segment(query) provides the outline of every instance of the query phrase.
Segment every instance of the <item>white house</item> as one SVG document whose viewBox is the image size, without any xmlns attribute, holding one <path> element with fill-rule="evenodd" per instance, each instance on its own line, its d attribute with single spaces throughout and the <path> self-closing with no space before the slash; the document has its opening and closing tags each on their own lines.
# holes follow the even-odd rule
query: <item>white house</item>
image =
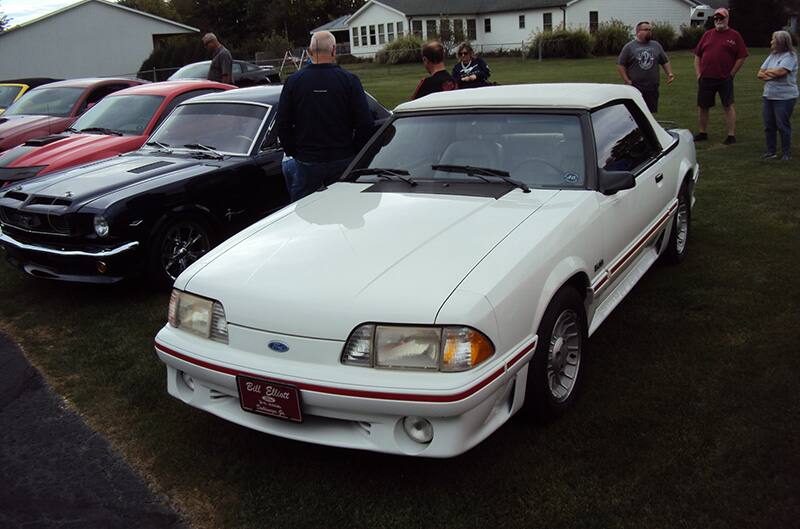
<svg viewBox="0 0 800 529">
<path fill-rule="evenodd" d="M 369 0 L 344 23 L 348 27 L 352 54 L 359 56 L 372 56 L 386 44 L 398 37 L 410 32 L 426 40 L 440 33 L 443 20 L 457 33 L 463 34 L 478 50 L 516 49 L 524 46 L 534 33 L 561 27 L 582 28 L 593 31 L 602 23 L 616 18 L 631 26 L 642 20 L 665 22 L 676 28 L 689 24 L 691 10 L 701 2 L 689 0 L 561 0 L 444 0 L 437 2 L 426 0 Z"/>
<path fill-rule="evenodd" d="M 167 35 L 197 33 L 198 29 L 125 7 L 106 0 L 84 0 L 51 13 L 11 28 L 0 34 L 0 79 L 36 77 L 72 78 L 83 77 L 110 76 L 135 73 L 144 60 L 152 53 L 157 39 Z"/>
</svg>

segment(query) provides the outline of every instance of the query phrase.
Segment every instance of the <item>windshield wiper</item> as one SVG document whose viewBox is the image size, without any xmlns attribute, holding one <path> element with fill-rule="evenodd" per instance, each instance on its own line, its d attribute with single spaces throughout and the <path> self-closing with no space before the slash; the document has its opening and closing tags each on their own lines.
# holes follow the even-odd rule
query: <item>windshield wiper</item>
<svg viewBox="0 0 800 529">
<path fill-rule="evenodd" d="M 501 178 L 505 182 L 521 189 L 526 193 L 530 192 L 528 185 L 521 181 L 511 178 L 509 172 L 497 169 L 470 166 L 468 165 L 432 165 L 431 169 L 439 171 L 465 174 L 468 176 L 476 177 L 488 182 L 487 177 Z"/>
<path fill-rule="evenodd" d="M 69 128 L 65 129 L 67 132 L 78 133 L 79 133 L 79 131 L 73 127 L 67 127 Z"/>
<path fill-rule="evenodd" d="M 198 143 L 193 143 L 189 144 L 184 144 L 183 147 L 202 151 L 204 156 L 212 157 L 218 159 L 222 159 L 223 155 L 216 151 L 214 147 Z"/>
<path fill-rule="evenodd" d="M 103 134 L 109 135 L 124 136 L 121 132 L 111 129 L 102 127 L 87 127 L 89 128 L 80 129 L 80 132 L 99 132 Z"/>
<path fill-rule="evenodd" d="M 418 183 L 410 178 L 404 178 L 410 174 L 407 170 L 382 168 L 359 168 L 350 172 L 350 175 L 360 176 L 367 175 L 374 175 L 392 181 L 400 180 L 412 186 L 416 186 Z"/>
<path fill-rule="evenodd" d="M 146 146 L 154 146 L 160 149 L 169 153 L 171 153 L 173 149 L 170 149 L 169 144 L 162 143 L 154 140 L 152 140 L 145 143 Z"/>
</svg>

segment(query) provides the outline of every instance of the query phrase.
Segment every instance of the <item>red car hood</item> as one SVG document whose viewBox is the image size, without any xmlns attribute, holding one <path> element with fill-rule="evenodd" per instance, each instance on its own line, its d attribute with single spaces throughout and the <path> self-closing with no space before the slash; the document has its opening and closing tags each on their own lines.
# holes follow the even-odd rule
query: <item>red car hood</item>
<svg viewBox="0 0 800 529">
<path fill-rule="evenodd" d="M 0 115 L 0 151 L 6 150 L 22 143 L 29 139 L 62 132 L 73 123 L 76 117 L 57 117 L 34 115 L 20 115 L 10 116 Z"/>
<path fill-rule="evenodd" d="M 44 174 L 86 163 L 101 160 L 138 149 L 142 146 L 147 137 L 142 135 L 132 136 L 115 136 L 91 134 L 74 134 L 49 142 L 43 140 L 44 145 L 20 145 L 9 150 L 0 155 L 0 167 L 23 167 L 46 166 L 38 175 Z"/>
</svg>

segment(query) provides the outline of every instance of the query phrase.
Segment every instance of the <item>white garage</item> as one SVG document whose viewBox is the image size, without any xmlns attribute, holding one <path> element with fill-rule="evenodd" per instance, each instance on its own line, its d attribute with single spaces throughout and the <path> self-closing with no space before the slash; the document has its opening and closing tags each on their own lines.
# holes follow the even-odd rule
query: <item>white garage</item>
<svg viewBox="0 0 800 529">
<path fill-rule="evenodd" d="M 198 29 L 129 8 L 104 0 L 84 0 L 31 21 L 11 28 L 0 34 L 0 79 L 39 77 L 68 78 L 123 75 L 135 73 L 141 64 L 152 52 L 158 38 L 170 35 L 198 33 Z"/>
</svg>

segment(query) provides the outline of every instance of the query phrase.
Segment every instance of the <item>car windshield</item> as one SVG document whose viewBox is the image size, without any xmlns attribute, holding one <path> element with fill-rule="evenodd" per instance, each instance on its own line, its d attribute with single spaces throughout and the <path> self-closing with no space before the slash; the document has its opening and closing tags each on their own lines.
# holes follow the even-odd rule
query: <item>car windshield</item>
<svg viewBox="0 0 800 529">
<path fill-rule="evenodd" d="M 89 129 L 96 131 L 104 130 L 132 135 L 142 135 L 154 114 L 164 99 L 164 96 L 150 95 L 120 95 L 105 98 L 98 103 L 84 114 L 73 124 L 72 128 L 78 131 Z"/>
<path fill-rule="evenodd" d="M 248 153 L 264 119 L 270 108 L 256 104 L 211 102 L 208 103 L 191 103 L 182 105 L 173 111 L 153 135 L 151 140 L 171 149 L 189 148 L 195 150 L 208 150 L 198 147 L 186 147 L 201 145 L 221 153 L 244 154 Z"/>
<path fill-rule="evenodd" d="M 64 117 L 69 116 L 76 103 L 82 94 L 84 90 L 83 88 L 43 88 L 29 91 L 6 110 L 5 115 L 45 115 L 57 117 Z"/>
<path fill-rule="evenodd" d="M 354 165 L 354 169 L 379 168 L 407 171 L 412 180 L 440 179 L 470 179 L 495 182 L 504 175 L 531 187 L 546 188 L 584 188 L 585 170 L 581 122 L 578 116 L 540 113 L 450 113 L 435 115 L 399 117 L 373 141 L 363 157 Z M 376 180 L 377 176 L 368 174 L 359 177 L 359 181 Z M 352 181 L 355 177 L 347 175 L 346 179 Z"/>
<path fill-rule="evenodd" d="M 201 62 L 182 67 L 169 77 L 169 80 L 186 79 L 207 79 L 208 77 L 210 62 Z"/>
<path fill-rule="evenodd" d="M 18 86 L 0 86 L 0 108 L 5 108 L 12 104 L 20 91 L 21 91 L 22 87 Z"/>
</svg>

